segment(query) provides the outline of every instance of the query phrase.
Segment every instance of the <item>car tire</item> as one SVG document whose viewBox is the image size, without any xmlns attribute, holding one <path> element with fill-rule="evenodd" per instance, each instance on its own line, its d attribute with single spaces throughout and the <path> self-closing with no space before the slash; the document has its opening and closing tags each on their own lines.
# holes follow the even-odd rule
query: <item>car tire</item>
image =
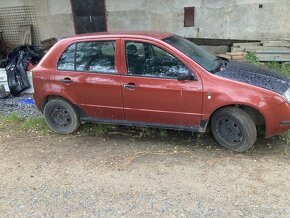
<svg viewBox="0 0 290 218">
<path fill-rule="evenodd" d="M 80 121 L 78 113 L 76 111 L 72 105 L 68 102 L 62 99 L 53 99 L 49 101 L 48 102 L 44 108 L 44 117 L 47 124 L 50 129 L 55 132 L 61 134 L 69 134 L 73 132 L 78 129 L 80 125 Z"/>
<path fill-rule="evenodd" d="M 227 107 L 219 110 L 214 113 L 211 120 L 211 130 L 214 137 L 219 144 L 228 149 L 232 151 L 239 152 L 243 152 L 249 149 L 255 142 L 257 138 L 257 130 L 254 122 L 247 112 L 241 109 L 236 107 Z"/>
</svg>

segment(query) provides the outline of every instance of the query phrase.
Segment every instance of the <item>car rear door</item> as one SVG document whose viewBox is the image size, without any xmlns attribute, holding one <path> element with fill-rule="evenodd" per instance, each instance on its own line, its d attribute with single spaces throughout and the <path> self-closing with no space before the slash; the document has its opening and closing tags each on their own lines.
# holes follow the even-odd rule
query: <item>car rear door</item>
<svg viewBox="0 0 290 218">
<path fill-rule="evenodd" d="M 55 78 L 56 82 L 63 88 L 62 93 L 67 96 L 85 112 L 87 117 L 102 119 L 110 119 L 123 120 L 124 116 L 121 89 L 121 77 L 118 73 L 120 39 L 111 38 L 113 39 L 97 40 L 83 41 L 75 43 L 69 46 L 60 58 L 58 62 L 57 71 Z"/>
<path fill-rule="evenodd" d="M 128 73 L 121 78 L 125 119 L 130 122 L 140 122 L 146 124 L 153 124 L 165 126 L 175 126 L 198 127 L 201 119 L 202 103 L 202 85 L 201 80 L 195 81 L 178 81 L 177 76 L 180 71 L 189 69 L 186 65 L 177 58 L 162 45 L 159 45 L 158 43 L 145 40 L 127 38 L 122 40 L 122 58 L 123 68 Z"/>
</svg>

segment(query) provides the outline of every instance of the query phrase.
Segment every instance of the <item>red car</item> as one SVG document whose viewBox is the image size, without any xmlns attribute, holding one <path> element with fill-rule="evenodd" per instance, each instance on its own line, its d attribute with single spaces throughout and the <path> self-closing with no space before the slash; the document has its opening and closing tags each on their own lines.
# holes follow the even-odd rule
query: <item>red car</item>
<svg viewBox="0 0 290 218">
<path fill-rule="evenodd" d="M 248 64 L 234 61 L 214 56 L 188 40 L 170 33 L 150 32 L 122 32 L 118 33 L 104 33 L 75 36 L 61 40 L 49 51 L 33 71 L 33 80 L 35 92 L 34 97 L 37 107 L 43 114 L 50 129 L 61 134 L 68 134 L 73 132 L 80 126 L 81 122 L 91 122 L 176 129 L 204 132 L 209 124 L 216 140 L 223 146 L 233 151 L 242 152 L 253 146 L 257 136 L 256 126 L 265 124 L 265 136 L 268 137 L 288 131 L 290 127 L 290 82 L 289 78 L 272 71 Z"/>
</svg>

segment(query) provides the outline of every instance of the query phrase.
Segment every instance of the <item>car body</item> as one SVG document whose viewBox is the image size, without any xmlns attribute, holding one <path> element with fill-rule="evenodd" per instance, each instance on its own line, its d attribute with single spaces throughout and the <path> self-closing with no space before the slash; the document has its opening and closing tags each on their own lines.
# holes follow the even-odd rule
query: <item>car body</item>
<svg viewBox="0 0 290 218">
<path fill-rule="evenodd" d="M 188 41 L 171 33 L 155 32 L 108 32 L 74 36 L 61 40 L 52 47 L 38 65 L 33 69 L 34 97 L 37 108 L 45 114 L 45 107 L 50 100 L 57 99 L 65 101 L 74 109 L 78 121 L 140 126 L 148 126 L 204 132 L 208 124 L 216 113 L 226 108 L 230 114 L 242 113 L 249 125 L 265 125 L 265 136 L 269 137 L 290 130 L 289 78 L 259 67 L 215 57 Z M 235 117 L 232 121 L 224 118 L 216 126 L 220 134 L 238 134 L 234 137 L 244 138 L 248 134 L 241 136 L 243 127 L 235 125 L 239 122 Z M 51 109 L 50 115 L 45 116 L 51 129 L 60 133 L 70 133 L 78 127 L 64 131 L 57 131 L 48 120 L 47 116 L 66 117 L 66 113 L 59 113 L 57 109 Z M 231 147 L 230 143 L 218 142 L 231 150 L 243 151 L 251 146 L 235 146 Z M 252 137 L 255 138 L 256 132 L 251 126 Z M 253 144 L 254 139 L 247 144 Z M 237 133 L 233 133 L 236 127 Z"/>
</svg>

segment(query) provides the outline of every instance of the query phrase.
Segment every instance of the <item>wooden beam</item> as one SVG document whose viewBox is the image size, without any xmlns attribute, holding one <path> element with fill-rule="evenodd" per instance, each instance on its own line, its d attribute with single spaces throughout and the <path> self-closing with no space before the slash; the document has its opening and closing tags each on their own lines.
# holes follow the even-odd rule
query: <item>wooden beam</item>
<svg viewBox="0 0 290 218">
<path fill-rule="evenodd" d="M 20 27 L 19 25 L 19 30 L 20 44 L 22 44 L 31 45 L 32 43 L 32 25 L 21 25 Z"/>
</svg>

